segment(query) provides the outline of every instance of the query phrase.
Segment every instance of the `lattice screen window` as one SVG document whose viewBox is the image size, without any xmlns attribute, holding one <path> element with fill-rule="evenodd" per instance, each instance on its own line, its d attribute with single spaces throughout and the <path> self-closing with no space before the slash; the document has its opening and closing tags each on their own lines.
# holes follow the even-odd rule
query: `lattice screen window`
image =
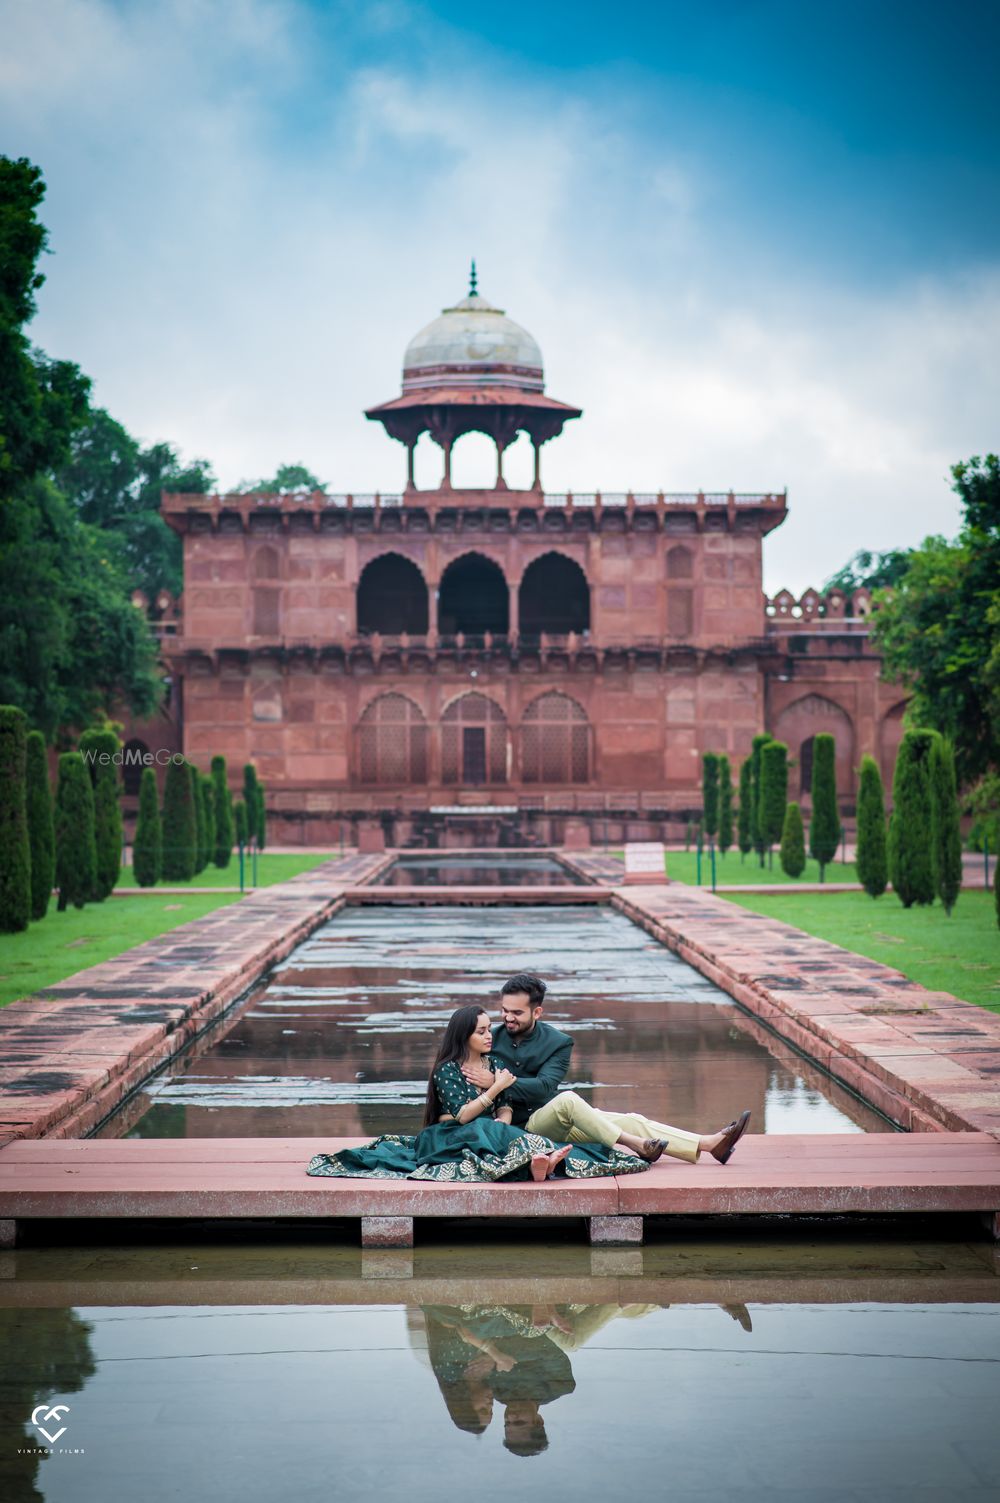
<svg viewBox="0 0 1000 1503">
<path fill-rule="evenodd" d="M 407 697 L 397 694 L 386 694 L 375 699 L 365 710 L 359 723 L 359 767 L 361 782 L 371 784 L 425 784 L 427 780 L 427 724 L 419 707 Z"/>
<path fill-rule="evenodd" d="M 586 714 L 576 701 L 560 693 L 550 692 L 533 701 L 525 712 L 522 730 L 522 778 L 525 783 L 557 784 L 587 782 L 589 775 L 589 748 L 590 730 Z"/>
<path fill-rule="evenodd" d="M 507 779 L 507 722 L 502 710 L 492 700 L 478 693 L 469 693 L 449 705 L 442 716 L 441 729 L 442 780 L 444 784 L 480 785 L 487 783 L 504 783 Z"/>
</svg>

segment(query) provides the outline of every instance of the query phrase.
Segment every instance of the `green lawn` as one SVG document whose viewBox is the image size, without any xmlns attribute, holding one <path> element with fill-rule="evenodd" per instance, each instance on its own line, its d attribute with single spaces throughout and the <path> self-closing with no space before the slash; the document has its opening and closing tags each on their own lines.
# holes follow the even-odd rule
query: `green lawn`
<svg viewBox="0 0 1000 1503">
<path fill-rule="evenodd" d="M 58 913 L 54 898 L 46 917 L 21 933 L 0 935 L 0 1006 L 56 983 L 82 969 L 121 954 L 125 950 L 230 903 L 240 901 L 239 895 L 214 895 L 194 893 L 175 896 L 119 898 Z"/>
<path fill-rule="evenodd" d="M 783 920 L 814 935 L 891 966 L 929 989 L 947 991 L 967 1001 L 1000 1013 L 1000 936 L 991 892 L 963 891 L 949 919 L 941 906 L 904 908 L 891 892 L 874 901 L 864 893 L 734 895 L 726 899 L 742 907 Z"/>
<path fill-rule="evenodd" d="M 276 854 L 265 852 L 258 856 L 257 886 L 267 886 L 298 875 L 336 856 L 339 852 L 311 850 L 300 854 Z M 238 857 L 235 853 L 228 868 L 218 868 L 212 862 L 186 884 L 169 881 L 162 885 L 188 887 L 239 886 L 239 866 Z M 132 867 L 123 868 L 117 884 L 117 888 L 132 888 L 136 886 Z M 249 888 L 252 876 L 252 861 L 245 857 L 245 883 Z"/>
<path fill-rule="evenodd" d="M 797 879 L 788 878 L 781 869 L 776 850 L 773 867 L 761 867 L 757 857 L 751 853 L 742 862 L 738 850 L 730 850 L 725 857 L 716 856 L 716 885 L 739 885 L 817 883 L 820 879 L 818 863 L 809 859 L 801 877 Z M 694 885 L 697 878 L 697 857 L 694 851 L 667 850 L 666 867 L 670 879 Z M 829 882 L 855 882 L 857 878 L 853 862 L 842 865 L 838 859 L 826 866 L 825 879 Z M 711 886 L 711 863 L 707 852 L 703 852 L 702 860 L 701 883 L 705 886 Z M 623 859 L 623 850 L 617 850 L 609 853 Z"/>
</svg>

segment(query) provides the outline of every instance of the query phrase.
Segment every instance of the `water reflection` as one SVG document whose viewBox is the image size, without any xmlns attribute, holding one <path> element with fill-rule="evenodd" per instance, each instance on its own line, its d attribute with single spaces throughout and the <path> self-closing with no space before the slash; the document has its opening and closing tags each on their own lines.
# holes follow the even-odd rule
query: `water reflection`
<svg viewBox="0 0 1000 1503">
<path fill-rule="evenodd" d="M 728 996 L 617 912 L 602 908 L 431 907 L 418 909 L 348 909 L 317 931 L 288 957 L 257 996 L 135 1097 L 104 1133 L 143 1136 L 375 1136 L 418 1131 L 430 1060 L 440 1031 L 456 1005 L 477 1000 L 495 1010 L 501 981 L 518 970 L 535 971 L 551 983 L 544 1016 L 576 1039 L 569 1085 L 600 1108 L 633 1112 L 704 1133 L 720 1128 L 745 1106 L 754 1112 L 750 1131 L 811 1132 L 886 1130 L 883 1121 L 739 1011 Z"/>
<path fill-rule="evenodd" d="M 499 853 L 491 856 L 458 855 L 449 856 L 439 855 L 422 857 L 404 856 L 399 858 L 387 874 L 379 878 L 379 884 L 399 887 L 468 885 L 477 886 L 531 886 L 543 887 L 584 885 L 583 879 L 553 858 L 542 856 L 515 856 Z"/>
<path fill-rule="evenodd" d="M 781 1245 L 684 1239 L 623 1251 L 510 1243 L 486 1248 L 445 1242 L 375 1259 L 318 1234 L 314 1242 L 191 1241 L 157 1246 L 108 1245 L 26 1248 L 0 1254 L 0 1496 L 15 1503 L 103 1503 L 117 1495 L 156 1503 L 211 1495 L 222 1503 L 436 1500 L 485 1485 L 549 1503 L 638 1493 L 682 1499 L 795 1499 L 994 1498 L 1000 1481 L 995 1405 L 1000 1354 L 1000 1285 L 995 1250 L 986 1244 L 859 1237 L 843 1231 Z M 31 1409 L 41 1401 L 69 1403 L 66 1440 L 85 1454 L 32 1455 Z"/>
</svg>

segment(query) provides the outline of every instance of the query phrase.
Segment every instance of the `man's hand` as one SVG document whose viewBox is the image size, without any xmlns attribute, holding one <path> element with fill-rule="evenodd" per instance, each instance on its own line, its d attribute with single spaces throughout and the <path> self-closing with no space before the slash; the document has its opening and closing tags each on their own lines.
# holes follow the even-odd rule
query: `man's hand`
<svg viewBox="0 0 1000 1503">
<path fill-rule="evenodd" d="M 488 1089 L 494 1085 L 495 1075 L 483 1064 L 474 1065 L 470 1062 L 462 1067 L 462 1072 L 466 1079 L 483 1090 Z"/>
</svg>

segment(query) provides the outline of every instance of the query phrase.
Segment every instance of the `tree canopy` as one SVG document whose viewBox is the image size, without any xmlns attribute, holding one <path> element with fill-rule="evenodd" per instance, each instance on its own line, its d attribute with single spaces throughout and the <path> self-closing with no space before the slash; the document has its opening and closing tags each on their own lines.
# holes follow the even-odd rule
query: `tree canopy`
<svg viewBox="0 0 1000 1503">
<path fill-rule="evenodd" d="M 304 464 L 280 464 L 273 477 L 254 480 L 245 480 L 240 482 L 238 488 L 241 492 L 280 493 L 323 490 L 325 485 Z"/>
<path fill-rule="evenodd" d="M 934 728 L 953 741 L 959 782 L 964 786 L 1000 764 L 1000 459 L 992 454 L 953 466 L 953 487 L 963 502 L 964 517 L 960 533 L 953 543 L 934 535 L 910 553 L 905 572 L 878 602 L 872 636 L 883 655 L 885 676 L 902 682 L 913 692 L 908 714 L 909 723 Z"/>
<path fill-rule="evenodd" d="M 823 587 L 824 593 L 837 587 L 849 595 L 859 588 L 872 589 L 895 585 L 905 572 L 909 561 L 910 549 L 892 549 L 883 552 L 864 550 L 857 550 L 849 561 L 834 574 L 828 578 Z"/>
</svg>

